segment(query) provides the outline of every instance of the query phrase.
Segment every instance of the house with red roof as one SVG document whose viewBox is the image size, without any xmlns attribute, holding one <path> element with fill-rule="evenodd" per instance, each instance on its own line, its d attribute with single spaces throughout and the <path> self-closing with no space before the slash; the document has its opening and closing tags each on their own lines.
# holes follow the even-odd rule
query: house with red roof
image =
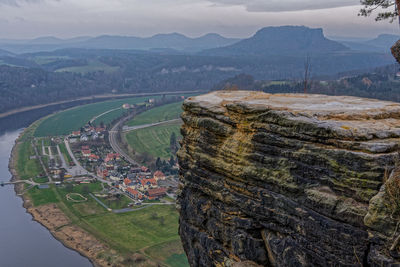
<svg viewBox="0 0 400 267">
<path fill-rule="evenodd" d="M 148 172 L 149 170 L 147 167 L 143 166 L 141 168 L 142 173 L 143 172 Z"/>
<path fill-rule="evenodd" d="M 127 188 L 126 192 L 128 195 L 129 196 L 134 199 L 142 199 L 143 197 L 141 193 L 140 192 L 136 190 L 131 188 Z"/>
<path fill-rule="evenodd" d="M 142 179 L 141 178 L 140 183 L 142 190 L 145 190 L 149 188 L 154 188 L 158 186 L 157 181 L 153 178 L 149 179 Z"/>
<path fill-rule="evenodd" d="M 105 162 L 110 162 L 108 161 L 116 160 L 116 161 L 120 160 L 120 155 L 117 153 L 111 153 L 107 154 L 107 155 L 105 159 Z"/>
<path fill-rule="evenodd" d="M 87 145 L 83 145 L 85 146 L 81 146 L 81 150 L 88 150 L 91 148 Z"/>
<path fill-rule="evenodd" d="M 97 131 L 95 132 L 99 134 L 105 131 L 106 129 L 103 127 L 96 127 L 95 131 Z"/>
<path fill-rule="evenodd" d="M 158 171 L 155 172 L 153 178 L 157 180 L 165 180 L 166 177 L 164 173 L 158 170 Z"/>
<path fill-rule="evenodd" d="M 103 168 L 98 168 L 97 171 L 97 176 L 104 178 L 106 178 L 108 175 L 108 170 Z"/>
<path fill-rule="evenodd" d="M 158 188 L 152 189 L 148 189 L 146 193 L 146 194 L 149 200 L 152 200 L 157 199 L 166 195 L 166 188 L 162 187 Z"/>
<path fill-rule="evenodd" d="M 89 159 L 89 161 L 93 162 L 97 162 L 100 158 L 100 157 L 94 154 L 90 154 Z"/>
<path fill-rule="evenodd" d="M 81 134 L 81 132 L 79 131 L 73 131 L 71 135 L 73 137 L 79 137 Z"/>
<path fill-rule="evenodd" d="M 89 157 L 91 154 L 91 150 L 89 149 L 87 150 L 82 150 L 82 155 L 85 157 Z"/>
</svg>

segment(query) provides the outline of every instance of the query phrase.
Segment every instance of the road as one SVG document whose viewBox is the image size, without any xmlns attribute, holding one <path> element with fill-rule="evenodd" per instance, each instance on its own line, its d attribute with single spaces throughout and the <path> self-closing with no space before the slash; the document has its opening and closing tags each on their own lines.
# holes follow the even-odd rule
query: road
<svg viewBox="0 0 400 267">
<path fill-rule="evenodd" d="M 128 127 L 129 126 L 124 126 L 123 128 L 123 132 L 126 132 L 141 129 L 150 127 L 160 125 L 176 122 L 180 122 L 183 120 L 179 119 L 172 119 L 174 120 L 170 120 L 154 123 L 141 125 Z"/>
<path fill-rule="evenodd" d="M 131 164 L 135 166 L 139 166 L 141 165 L 134 160 L 124 151 L 119 147 L 117 140 L 118 131 L 117 130 L 120 126 L 120 125 L 124 123 L 125 121 L 126 120 L 122 119 L 117 123 L 115 124 L 109 132 L 109 142 L 111 146 L 115 152 L 120 154 L 123 158 Z"/>
<path fill-rule="evenodd" d="M 29 184 L 33 186 L 40 185 L 40 183 L 37 183 L 31 180 L 17 180 L 19 181 L 7 182 L 1 182 L 0 185 L 8 185 L 17 184 L 24 183 Z M 49 184 L 50 183 L 45 183 L 45 184 Z M 55 183 L 53 182 L 52 182 L 51 183 Z"/>
<path fill-rule="evenodd" d="M 105 180 L 102 178 L 88 171 L 84 168 L 83 168 L 79 162 L 75 157 L 71 149 L 68 141 L 68 137 L 65 137 L 64 140 L 65 145 L 69 154 L 75 165 L 73 168 L 76 168 L 76 171 L 80 173 L 80 175 L 87 175 L 93 177 L 102 182 L 110 185 L 113 184 L 109 181 Z"/>
</svg>

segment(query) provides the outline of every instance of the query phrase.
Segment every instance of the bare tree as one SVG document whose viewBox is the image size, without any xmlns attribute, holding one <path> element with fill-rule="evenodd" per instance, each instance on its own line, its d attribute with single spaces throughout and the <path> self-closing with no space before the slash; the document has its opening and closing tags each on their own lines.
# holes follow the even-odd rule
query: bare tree
<svg viewBox="0 0 400 267">
<path fill-rule="evenodd" d="M 309 55 L 307 55 L 304 64 L 304 73 L 303 84 L 304 94 L 307 94 L 309 86 L 310 86 L 311 80 L 310 82 L 311 68 L 311 59 Z"/>
</svg>

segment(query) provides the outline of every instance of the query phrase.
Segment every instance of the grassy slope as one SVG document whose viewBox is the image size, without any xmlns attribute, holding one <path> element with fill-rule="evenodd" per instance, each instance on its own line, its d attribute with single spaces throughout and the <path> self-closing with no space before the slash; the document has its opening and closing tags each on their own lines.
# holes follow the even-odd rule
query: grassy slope
<svg viewBox="0 0 400 267">
<path fill-rule="evenodd" d="M 170 137 L 173 131 L 179 139 L 180 134 L 180 130 L 181 122 L 176 122 L 174 123 L 170 123 L 132 131 L 126 134 L 126 139 L 129 145 L 138 153 L 148 152 L 151 156 L 167 159 L 172 155 L 169 148 L 170 144 Z"/>
<path fill-rule="evenodd" d="M 133 126 L 147 124 L 179 118 L 181 113 L 182 113 L 182 102 L 177 102 L 179 103 L 174 103 L 157 107 L 138 115 L 132 120 L 127 123 L 128 126 Z"/>
<path fill-rule="evenodd" d="M 88 122 L 91 118 L 104 112 L 121 106 L 125 103 L 134 104 L 140 103 L 149 98 L 147 97 L 138 97 L 134 98 L 115 100 L 97 103 L 81 106 L 61 112 L 49 117 L 41 123 L 35 132 L 35 136 L 39 137 L 46 136 L 52 136 L 69 134 L 71 131 L 78 130 Z M 115 118 L 119 117 L 117 113 Z"/>
</svg>

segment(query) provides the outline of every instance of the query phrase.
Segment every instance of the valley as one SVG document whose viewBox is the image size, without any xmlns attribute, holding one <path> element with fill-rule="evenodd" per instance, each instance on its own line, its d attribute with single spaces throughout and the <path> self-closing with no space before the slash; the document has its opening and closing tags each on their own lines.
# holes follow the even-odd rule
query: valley
<svg viewBox="0 0 400 267">
<path fill-rule="evenodd" d="M 166 136 L 164 142 L 159 142 L 156 148 L 149 146 L 144 151 L 138 142 L 132 143 L 128 152 L 135 150 L 134 158 L 141 159 L 141 166 L 132 166 L 112 150 L 108 143 L 106 128 L 111 130 L 111 125 L 128 114 L 139 113 L 128 123 L 136 125 L 153 122 L 159 113 L 165 114 L 164 119 L 179 117 L 182 102 L 168 103 L 175 100 L 173 96 L 159 97 L 140 97 L 96 103 L 77 107 L 42 118 L 28 127 L 18 139 L 11 165 L 14 172 L 14 180 L 24 180 L 29 181 L 26 185 L 17 185 L 17 193 L 23 196 L 25 206 L 35 219 L 51 231 L 53 235 L 67 246 L 78 251 L 100 266 L 115 264 L 122 266 L 187 266 L 187 261 L 177 233 L 178 215 L 175 209 L 174 191 L 177 185 L 176 172 L 170 166 L 171 161 L 158 163 L 157 157 L 170 160 L 176 156 L 171 152 L 164 157 L 170 146 L 170 136 Z M 140 142 L 157 143 L 157 136 L 150 136 Z M 179 123 L 175 125 L 174 132 L 178 134 Z M 91 151 L 89 155 L 85 155 L 85 149 Z M 148 152 L 152 157 L 142 157 Z M 164 125 L 141 129 L 159 128 Z M 39 184 L 30 185 L 30 180 Z M 119 112 L 106 112 L 111 109 Z M 104 167 L 107 172 L 99 171 Z M 138 121 L 134 122 L 137 115 Z M 126 113 L 120 112 L 119 108 Z"/>
</svg>

